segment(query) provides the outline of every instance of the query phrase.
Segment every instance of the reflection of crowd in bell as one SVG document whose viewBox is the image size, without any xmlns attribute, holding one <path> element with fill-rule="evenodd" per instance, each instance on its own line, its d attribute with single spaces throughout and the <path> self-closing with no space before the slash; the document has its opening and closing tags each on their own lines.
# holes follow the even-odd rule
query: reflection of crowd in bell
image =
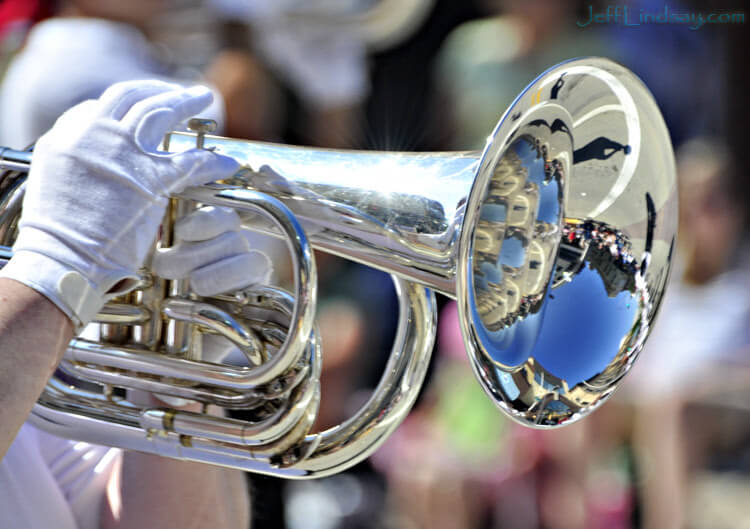
<svg viewBox="0 0 750 529">
<path fill-rule="evenodd" d="M 590 267 L 599 271 L 610 296 L 614 296 L 625 290 L 635 293 L 635 275 L 640 269 L 640 265 L 633 255 L 630 241 L 626 238 L 622 232 L 604 224 L 588 219 L 582 222 L 575 223 L 570 221 L 566 222 L 562 230 L 563 237 L 561 253 L 570 253 L 572 248 L 582 250 L 576 271 L 580 271 L 580 266 L 585 261 L 589 262 Z"/>
<path fill-rule="evenodd" d="M 599 249 L 607 249 L 612 257 L 630 273 L 634 273 L 639 270 L 640 266 L 631 252 L 631 243 L 626 239 L 621 231 L 613 229 L 604 224 L 590 220 L 586 220 L 579 224 L 566 224 L 562 230 L 564 238 L 571 244 L 576 244 L 581 248 L 594 244 Z"/>
</svg>

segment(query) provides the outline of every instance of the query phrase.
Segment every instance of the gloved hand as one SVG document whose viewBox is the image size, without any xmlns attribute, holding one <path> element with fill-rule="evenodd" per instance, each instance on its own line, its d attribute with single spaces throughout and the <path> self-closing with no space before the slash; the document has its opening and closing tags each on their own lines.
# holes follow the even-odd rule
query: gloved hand
<svg viewBox="0 0 750 529">
<path fill-rule="evenodd" d="M 169 279 L 189 278 L 191 289 L 199 295 L 208 296 L 231 291 L 255 284 L 268 284 L 273 268 L 267 254 L 252 249 L 242 229 L 239 215 L 230 208 L 205 206 L 177 220 L 175 224 L 175 238 L 177 242 L 173 247 L 159 250 L 155 253 L 152 263 L 152 269 L 156 275 Z M 237 347 L 228 340 L 218 335 L 204 335 L 202 344 L 203 360 L 218 364 Z"/>
<path fill-rule="evenodd" d="M 213 100 L 210 90 L 204 87 L 186 88 L 158 81 L 132 81 L 113 85 L 97 100 L 86 101 L 67 111 L 37 143 L 28 180 L 14 256 L 0 274 L 21 282 L 44 294 L 70 317 L 78 331 L 95 316 L 107 299 L 127 291 L 141 265 L 154 240 L 170 194 L 176 193 L 189 186 L 229 177 L 240 168 L 233 159 L 205 150 L 194 149 L 178 154 L 160 153 L 156 150 L 164 134 L 182 121 L 204 109 Z"/>
</svg>

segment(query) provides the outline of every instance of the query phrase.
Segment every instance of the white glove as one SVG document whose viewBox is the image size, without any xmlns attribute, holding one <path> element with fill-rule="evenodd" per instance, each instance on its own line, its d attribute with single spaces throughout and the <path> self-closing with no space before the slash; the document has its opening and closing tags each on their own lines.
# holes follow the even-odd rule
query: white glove
<svg viewBox="0 0 750 529">
<path fill-rule="evenodd" d="M 24 200 L 19 235 L 14 247 L 14 256 L 2 271 L 2 276 L 17 280 L 44 294 L 71 318 L 77 331 L 94 317 L 107 299 L 125 292 L 141 265 L 155 238 L 169 195 L 190 186 L 229 177 L 240 168 L 233 159 L 205 150 L 194 149 L 177 154 L 160 153 L 156 150 L 164 134 L 182 121 L 204 109 L 213 100 L 210 90 L 204 87 L 186 88 L 158 81 L 132 81 L 113 85 L 97 100 L 86 101 L 67 111 L 36 145 Z"/>
<path fill-rule="evenodd" d="M 190 213 L 175 223 L 175 238 L 177 242 L 173 247 L 157 250 L 151 266 L 155 274 L 168 279 L 178 279 L 189 278 L 191 289 L 200 296 L 207 296 L 239 289 L 254 284 L 265 284 L 269 282 L 272 271 L 271 260 L 262 252 L 250 249 L 250 245 L 241 227 L 241 222 L 237 213 L 229 208 L 206 206 Z"/>
</svg>

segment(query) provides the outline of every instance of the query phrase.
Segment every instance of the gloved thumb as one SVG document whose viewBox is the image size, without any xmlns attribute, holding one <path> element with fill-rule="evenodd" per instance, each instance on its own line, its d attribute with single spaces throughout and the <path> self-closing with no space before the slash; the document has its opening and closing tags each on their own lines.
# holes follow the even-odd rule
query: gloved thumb
<svg viewBox="0 0 750 529">
<path fill-rule="evenodd" d="M 170 156 L 171 164 L 176 168 L 174 181 L 164 183 L 169 194 L 179 193 L 187 187 L 201 185 L 207 183 L 230 178 L 241 168 L 240 164 L 233 158 L 203 149 L 193 149 Z"/>
</svg>

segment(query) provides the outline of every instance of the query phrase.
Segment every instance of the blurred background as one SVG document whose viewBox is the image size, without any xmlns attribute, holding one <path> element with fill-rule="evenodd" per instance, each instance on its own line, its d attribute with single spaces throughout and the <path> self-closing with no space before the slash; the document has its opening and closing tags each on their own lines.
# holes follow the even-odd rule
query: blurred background
<svg viewBox="0 0 750 529">
<path fill-rule="evenodd" d="M 515 96 L 540 73 L 564 59 L 588 55 L 608 56 L 635 71 L 653 92 L 669 128 L 677 159 L 680 197 L 680 231 L 670 287 L 653 334 L 632 374 L 614 398 L 588 420 L 551 432 L 525 430 L 503 418 L 475 383 L 462 347 L 454 302 L 442 298 L 439 336 L 427 385 L 411 416 L 373 457 L 345 474 L 311 482 L 288 482 L 250 474 L 255 527 L 299 529 L 372 528 L 510 528 L 750 528 L 750 261 L 746 209 L 750 192 L 743 160 L 750 116 L 746 97 L 748 33 L 744 24 L 669 25 L 586 24 L 592 13 L 604 13 L 609 5 L 629 8 L 635 20 L 639 12 L 662 13 L 666 3 L 542 0 L 4 0 L 0 7 L 0 144 L 20 148 L 34 141 L 65 109 L 120 80 L 149 77 L 210 84 L 220 97 L 210 112 L 226 136 L 328 147 L 385 150 L 477 150 Z M 390 279 L 379 272 L 318 253 L 322 297 L 319 314 L 324 346 L 323 400 L 318 429 L 338 423 L 361 404 L 379 379 L 393 337 L 397 306 Z M 742 2 L 670 1 L 670 12 L 744 13 Z M 274 256 L 277 277 L 284 281 L 286 259 L 271 241 L 257 243 Z"/>
</svg>

